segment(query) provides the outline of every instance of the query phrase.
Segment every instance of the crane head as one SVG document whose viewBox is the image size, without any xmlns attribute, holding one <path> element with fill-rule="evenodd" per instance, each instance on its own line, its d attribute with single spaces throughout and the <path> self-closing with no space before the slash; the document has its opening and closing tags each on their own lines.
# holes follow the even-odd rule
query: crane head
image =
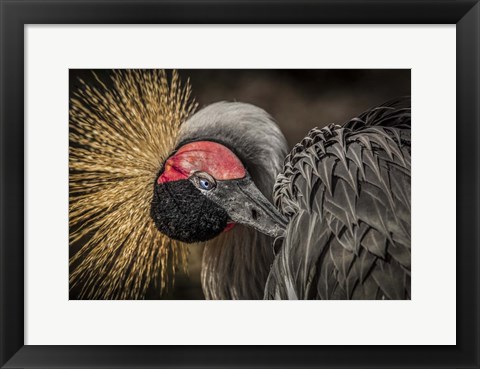
<svg viewBox="0 0 480 369">
<path fill-rule="evenodd" d="M 236 224 L 243 224 L 275 238 L 284 234 L 286 220 L 260 191 L 255 184 L 240 160 L 231 150 L 224 145 L 216 142 L 202 140 L 183 144 L 166 160 L 154 184 L 154 193 L 151 206 L 151 215 L 158 230 L 173 239 L 189 243 L 207 241 L 230 229 Z"/>
</svg>

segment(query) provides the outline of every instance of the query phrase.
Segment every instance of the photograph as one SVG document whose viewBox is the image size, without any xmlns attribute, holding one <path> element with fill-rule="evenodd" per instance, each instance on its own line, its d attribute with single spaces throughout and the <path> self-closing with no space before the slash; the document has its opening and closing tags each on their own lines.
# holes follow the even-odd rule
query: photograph
<svg viewBox="0 0 480 369">
<path fill-rule="evenodd" d="M 411 300 L 411 69 L 69 69 L 69 262 L 69 300 Z"/>
</svg>

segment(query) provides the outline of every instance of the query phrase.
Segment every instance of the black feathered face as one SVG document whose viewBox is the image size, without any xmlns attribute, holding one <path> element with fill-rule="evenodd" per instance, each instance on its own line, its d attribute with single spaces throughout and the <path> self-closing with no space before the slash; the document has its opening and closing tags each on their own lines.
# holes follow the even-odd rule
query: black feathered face
<svg viewBox="0 0 480 369">
<path fill-rule="evenodd" d="M 202 194 L 200 190 L 188 179 L 162 183 L 156 183 L 155 186 L 151 209 L 151 215 L 159 231 L 163 233 L 171 238 L 188 243 L 206 241 L 211 239 L 217 236 L 227 228 L 229 217 L 226 211 L 220 206 Z"/>
<path fill-rule="evenodd" d="M 173 239 L 189 243 L 207 241 L 228 230 L 236 223 L 247 225 L 271 236 L 282 235 L 285 227 L 285 220 L 256 187 L 240 161 L 228 148 L 217 143 L 204 141 L 185 144 L 165 162 L 163 169 L 154 185 L 154 191 L 151 207 L 151 215 L 158 230 Z"/>
</svg>

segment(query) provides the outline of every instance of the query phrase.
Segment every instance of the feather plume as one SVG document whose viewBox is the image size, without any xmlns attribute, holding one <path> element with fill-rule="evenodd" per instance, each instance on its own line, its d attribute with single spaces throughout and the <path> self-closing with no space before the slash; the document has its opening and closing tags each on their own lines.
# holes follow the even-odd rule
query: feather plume
<svg viewBox="0 0 480 369">
<path fill-rule="evenodd" d="M 70 101 L 69 137 L 70 143 L 69 161 L 70 175 L 69 221 L 70 229 L 70 288 L 80 288 L 80 298 L 99 299 L 137 299 L 143 297 L 148 286 L 153 284 L 162 291 L 173 285 L 175 270 L 186 267 L 187 250 L 186 246 L 173 241 L 157 231 L 149 214 L 154 182 L 163 162 L 174 147 L 179 127 L 196 109 L 196 104 L 191 98 L 191 90 L 188 80 L 185 86 L 181 84 L 178 74 L 174 71 L 170 79 L 164 70 L 114 70 L 108 81 L 95 77 L 97 83 L 94 87 L 80 80 L 80 88 L 72 94 Z"/>
</svg>

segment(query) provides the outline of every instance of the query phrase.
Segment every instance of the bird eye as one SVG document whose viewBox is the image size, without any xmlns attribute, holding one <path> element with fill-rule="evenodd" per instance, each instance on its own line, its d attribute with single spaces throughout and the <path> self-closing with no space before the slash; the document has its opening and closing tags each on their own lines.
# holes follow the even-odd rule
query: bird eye
<svg viewBox="0 0 480 369">
<path fill-rule="evenodd" d="M 192 181 L 199 189 L 209 191 L 216 187 L 216 182 L 214 178 L 210 175 L 208 173 L 202 172 L 196 172 L 191 178 Z"/>
<path fill-rule="evenodd" d="M 209 190 L 210 188 L 210 182 L 206 179 L 200 179 L 199 183 L 202 188 L 206 190 Z"/>
</svg>

